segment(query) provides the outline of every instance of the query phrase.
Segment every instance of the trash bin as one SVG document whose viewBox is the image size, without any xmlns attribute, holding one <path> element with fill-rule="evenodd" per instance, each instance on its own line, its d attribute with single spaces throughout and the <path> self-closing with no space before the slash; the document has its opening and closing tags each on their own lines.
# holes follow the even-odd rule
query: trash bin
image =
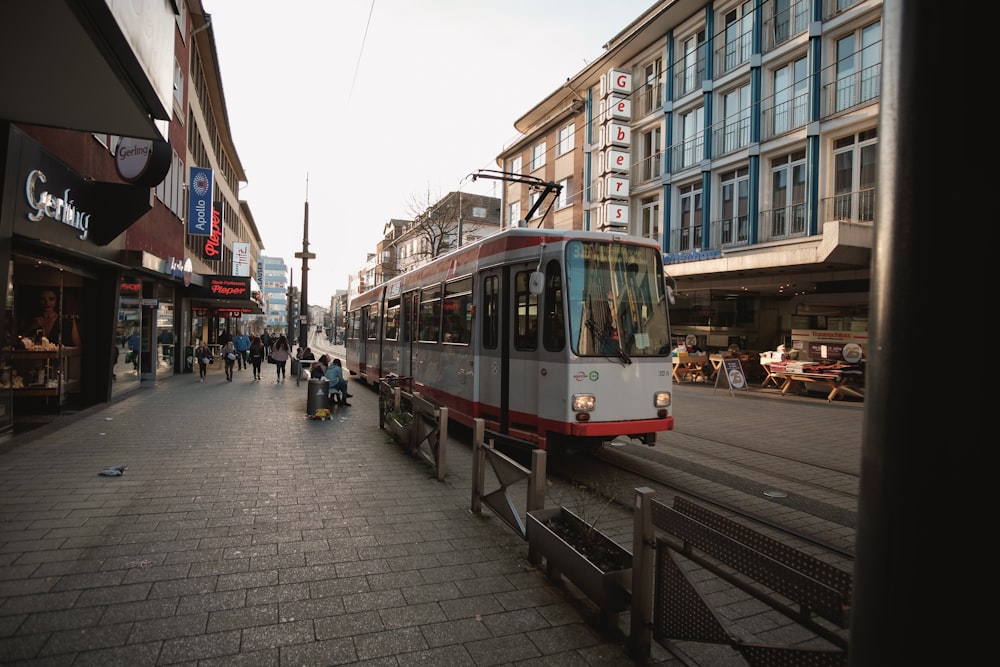
<svg viewBox="0 0 1000 667">
<path fill-rule="evenodd" d="M 308 385 L 307 407 L 306 409 L 307 415 L 312 416 L 319 409 L 325 409 L 329 408 L 328 389 L 329 391 L 329 379 L 325 378 L 309 378 Z"/>
<path fill-rule="evenodd" d="M 299 377 L 299 360 L 294 357 L 290 359 L 290 374 L 297 378 Z"/>
</svg>

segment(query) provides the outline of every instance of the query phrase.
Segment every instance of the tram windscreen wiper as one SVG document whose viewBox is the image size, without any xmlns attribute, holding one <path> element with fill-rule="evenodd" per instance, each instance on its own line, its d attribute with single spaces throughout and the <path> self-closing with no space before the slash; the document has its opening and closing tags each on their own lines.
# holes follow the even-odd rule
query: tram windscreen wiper
<svg viewBox="0 0 1000 667">
<path fill-rule="evenodd" d="M 619 341 L 607 333 L 595 322 L 593 318 L 587 318 L 586 323 L 588 328 L 594 336 L 602 345 L 602 352 L 606 352 L 605 347 L 608 346 L 613 348 L 613 354 L 624 365 L 628 365 L 632 363 L 630 358 L 621 347 Z"/>
</svg>

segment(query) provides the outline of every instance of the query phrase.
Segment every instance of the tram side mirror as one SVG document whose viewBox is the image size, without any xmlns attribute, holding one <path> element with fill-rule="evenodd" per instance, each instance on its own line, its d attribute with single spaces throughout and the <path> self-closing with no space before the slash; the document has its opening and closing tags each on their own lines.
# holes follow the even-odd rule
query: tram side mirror
<svg viewBox="0 0 1000 667">
<path fill-rule="evenodd" d="M 529 293 L 537 296 L 542 294 L 544 289 L 544 281 L 545 277 L 543 272 L 536 271 L 531 273 L 528 286 L 529 288 Z"/>
</svg>

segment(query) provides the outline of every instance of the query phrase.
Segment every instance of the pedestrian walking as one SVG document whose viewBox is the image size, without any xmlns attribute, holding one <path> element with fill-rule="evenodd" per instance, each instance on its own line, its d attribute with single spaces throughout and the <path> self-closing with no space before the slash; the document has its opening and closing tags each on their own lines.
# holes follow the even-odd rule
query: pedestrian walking
<svg viewBox="0 0 1000 667">
<path fill-rule="evenodd" d="M 224 366 L 226 374 L 226 378 L 229 383 L 233 381 L 234 370 L 238 355 L 233 342 L 230 340 L 222 347 L 221 354 L 224 362 Z"/>
<path fill-rule="evenodd" d="M 271 353 L 274 340 L 269 331 L 265 329 L 261 337 L 261 341 L 266 355 Z"/>
<path fill-rule="evenodd" d="M 274 359 L 276 368 L 276 382 L 283 382 L 286 378 L 286 366 L 288 362 L 292 357 L 292 353 L 286 335 L 280 335 L 274 344 L 271 351 L 271 357 Z"/>
<path fill-rule="evenodd" d="M 198 364 L 199 370 L 199 382 L 204 382 L 207 372 L 207 368 L 210 363 L 212 363 L 212 356 L 210 348 L 204 343 L 199 341 L 199 343 L 194 352 L 194 355 Z"/>
<path fill-rule="evenodd" d="M 248 353 L 249 357 L 250 365 L 253 371 L 253 381 L 260 381 L 261 367 L 266 352 L 259 336 L 253 336 L 251 340 Z"/>
<path fill-rule="evenodd" d="M 233 339 L 233 344 L 237 353 L 237 370 L 242 371 L 248 364 L 248 353 L 251 341 L 249 335 L 237 329 L 237 333 Z"/>
</svg>

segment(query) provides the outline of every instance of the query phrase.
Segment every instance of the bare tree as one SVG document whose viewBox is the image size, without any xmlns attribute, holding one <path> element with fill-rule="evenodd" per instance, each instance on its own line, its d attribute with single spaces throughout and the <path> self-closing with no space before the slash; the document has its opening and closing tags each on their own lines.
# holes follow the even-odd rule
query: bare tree
<svg viewBox="0 0 1000 667">
<path fill-rule="evenodd" d="M 482 195 L 454 191 L 435 199 L 429 191 L 422 195 L 413 195 L 407 200 L 406 211 L 413 222 L 403 236 L 420 238 L 419 250 L 415 253 L 422 263 L 426 262 L 460 246 L 460 235 L 465 238 L 478 236 L 482 228 L 490 227 L 494 230 L 499 229 L 499 201 Z M 491 210 L 486 218 L 474 218 L 470 213 L 474 207 Z"/>
</svg>

